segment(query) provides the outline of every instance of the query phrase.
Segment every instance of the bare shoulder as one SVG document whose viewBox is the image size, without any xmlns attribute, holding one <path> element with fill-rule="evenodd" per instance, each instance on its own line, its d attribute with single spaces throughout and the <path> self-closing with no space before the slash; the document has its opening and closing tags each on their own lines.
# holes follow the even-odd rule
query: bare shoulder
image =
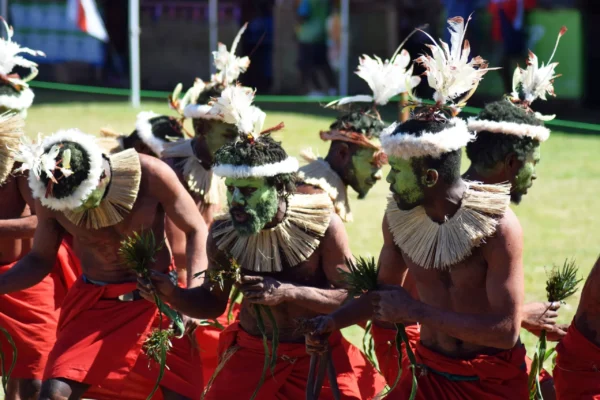
<svg viewBox="0 0 600 400">
<path fill-rule="evenodd" d="M 519 220 L 513 210 L 509 207 L 499 221 L 494 235 L 488 239 L 488 243 L 499 242 L 503 243 L 508 242 L 523 241 L 523 231 Z"/>
<path fill-rule="evenodd" d="M 142 173 L 142 181 L 150 184 L 149 188 L 156 188 L 155 184 L 159 184 L 170 186 L 179 181 L 175 173 L 166 163 L 159 159 L 154 157 L 142 154 L 139 155 Z"/>
<path fill-rule="evenodd" d="M 345 226 L 339 215 L 332 211 L 330 218 L 329 225 L 325 233 L 325 237 L 329 237 L 332 238 L 336 237 L 341 234 L 346 235 L 346 231 Z"/>
<path fill-rule="evenodd" d="M 321 194 L 326 192 L 318 186 L 308 184 L 303 182 L 304 183 L 298 183 L 296 188 L 296 192 L 300 194 Z"/>
</svg>

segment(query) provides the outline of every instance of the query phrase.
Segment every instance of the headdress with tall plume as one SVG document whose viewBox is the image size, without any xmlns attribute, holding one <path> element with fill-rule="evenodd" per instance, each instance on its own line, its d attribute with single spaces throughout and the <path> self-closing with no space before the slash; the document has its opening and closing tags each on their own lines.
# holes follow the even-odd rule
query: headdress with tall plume
<svg viewBox="0 0 600 400">
<path fill-rule="evenodd" d="M 26 116 L 26 110 L 31 106 L 34 96 L 27 83 L 37 76 L 37 63 L 20 56 L 24 53 L 34 56 L 46 56 L 43 52 L 22 47 L 17 43 L 12 40 L 15 30 L 0 16 L 0 107 L 10 110 L 20 111 Z M 29 69 L 29 75 L 22 77 L 15 73 L 11 73 L 16 66 Z"/>
<path fill-rule="evenodd" d="M 539 65 L 538 57 L 531 51 L 529 51 L 526 69 L 516 67 L 513 77 L 512 93 L 508 95 L 504 99 L 488 104 L 477 117 L 469 119 L 468 126 L 469 130 L 479 134 L 483 132 L 496 133 L 530 138 L 539 142 L 544 142 L 549 138 L 550 130 L 544 126 L 544 121 L 552 120 L 556 115 L 545 116 L 531 109 L 531 104 L 537 99 L 546 100 L 546 95 L 555 96 L 553 84 L 554 79 L 561 76 L 555 72 L 558 62 L 552 62 L 562 36 L 567 32 L 567 28 L 563 26 L 560 30 L 552 53 L 547 63 Z"/>
<path fill-rule="evenodd" d="M 449 45 L 440 40 L 440 45 L 426 33 L 433 43 L 426 46 L 432 51 L 430 55 L 425 54 L 414 60 L 424 67 L 428 85 L 435 90 L 433 97 L 435 104 L 431 106 L 426 105 L 409 93 L 410 107 L 413 111 L 410 119 L 404 123 L 395 123 L 385 129 L 381 136 L 382 145 L 386 154 L 406 159 L 425 156 L 438 157 L 445 153 L 457 150 L 465 146 L 474 136 L 468 132 L 466 124 L 462 119 L 456 117 L 466 102 L 473 94 L 484 75 L 492 69 L 488 68 L 487 62 L 479 56 L 470 58 L 470 44 L 465 38 L 468 23 L 461 16 L 448 19 L 451 40 Z"/>
</svg>

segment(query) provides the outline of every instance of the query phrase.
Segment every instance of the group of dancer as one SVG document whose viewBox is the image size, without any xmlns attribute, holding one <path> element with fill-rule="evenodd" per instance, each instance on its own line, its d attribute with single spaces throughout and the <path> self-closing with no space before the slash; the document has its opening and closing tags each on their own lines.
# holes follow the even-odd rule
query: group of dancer
<svg viewBox="0 0 600 400">
<path fill-rule="evenodd" d="M 9 336 L 19 351 L 8 384 L 7 399 L 145 399 L 159 377 L 160 389 L 153 398 L 176 399 L 373 399 L 383 395 L 391 399 L 409 399 L 416 379 L 418 399 L 529 399 L 531 364 L 519 339 L 521 327 L 560 343 L 553 376 L 544 370 L 538 377 L 544 399 L 600 399 L 600 298 L 594 287 L 600 283 L 600 259 L 586 282 L 576 316 L 569 326 L 556 325 L 558 303 L 538 302 L 524 304 L 523 231 L 509 203 L 519 203 L 535 180 L 541 144 L 550 137 L 542 116 L 531 109 L 532 102 L 552 94 L 557 62 L 540 63 L 531 52 L 525 67 L 515 70 L 513 92 L 486 106 L 477 117 L 465 121 L 457 116 L 490 68 L 480 56 L 472 56 L 465 36 L 468 23 L 459 17 L 449 19 L 450 44 L 430 38 L 423 55 L 414 59 L 401 48 L 390 60 L 362 56 L 357 72 L 374 93 L 344 98 L 329 105 L 341 113 L 320 138 L 332 142 L 324 159 L 306 151 L 303 168 L 270 134 L 285 126 L 264 127 L 265 113 L 253 105 L 254 91 L 236 83 L 251 61 L 234 54 L 244 27 L 229 50 L 221 43 L 214 55 L 217 72 L 208 83 L 198 79 L 182 98 L 179 85 L 168 101 L 179 117 L 142 112 L 129 136 L 104 129 L 100 138 L 72 128 L 31 141 L 24 134 L 24 117 L 34 97 L 26 82 L 35 76 L 37 65 L 17 54 L 43 54 L 12 42 L 12 30 L 5 24 L 0 45 L 0 106 L 9 111 L 0 117 L 0 325 L 10 334 L 1 338 L 3 374 L 11 369 Z M 374 289 L 351 297 L 348 278 L 353 259 L 344 223 L 352 221 L 348 186 L 362 199 L 382 177 L 382 166 L 388 162 L 391 169 L 386 179 L 391 191 L 382 225 L 383 241 Z M 154 304 L 157 297 L 182 315 L 186 334 L 171 340 L 164 374 L 144 349 L 150 331 L 171 322 Z M 119 257 L 123 239 L 148 230 L 165 242 L 152 259 L 150 279 L 136 274 Z M 341 328 L 370 321 L 379 370 L 340 334 Z M 382 121 L 377 109 L 399 93 L 408 93 L 409 120 L 389 125 Z M 434 90 L 433 102 L 424 102 L 413 95 L 422 78 L 413 75 L 412 62 L 423 65 L 428 85 Z M 404 324 L 408 336 L 407 345 L 397 344 L 395 325 Z M 464 147 L 472 165 L 464 175 L 459 174 Z M 16 65 L 32 70 L 26 79 L 11 72 Z M 185 130 L 183 120 L 192 119 L 193 133 Z"/>
</svg>

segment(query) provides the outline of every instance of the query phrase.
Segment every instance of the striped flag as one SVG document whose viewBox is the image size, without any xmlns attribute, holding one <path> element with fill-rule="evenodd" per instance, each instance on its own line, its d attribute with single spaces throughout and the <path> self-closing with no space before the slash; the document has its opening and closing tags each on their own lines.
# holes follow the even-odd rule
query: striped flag
<svg viewBox="0 0 600 400">
<path fill-rule="evenodd" d="M 104 42 L 108 42 L 108 35 L 102 19 L 98 10 L 95 0 L 68 0 L 67 6 L 69 19 L 75 23 L 76 23 L 80 30 Z"/>
</svg>

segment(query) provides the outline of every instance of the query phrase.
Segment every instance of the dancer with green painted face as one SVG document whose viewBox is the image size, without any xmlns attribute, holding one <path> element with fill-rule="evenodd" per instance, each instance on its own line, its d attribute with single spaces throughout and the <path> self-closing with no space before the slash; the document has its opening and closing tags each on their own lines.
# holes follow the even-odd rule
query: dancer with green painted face
<svg viewBox="0 0 600 400">
<path fill-rule="evenodd" d="M 300 194 L 295 192 L 297 160 L 288 156 L 280 144 L 262 130 L 263 114 L 255 114 L 248 107 L 244 111 L 221 109 L 223 115 L 233 114 L 243 116 L 237 125 L 243 134 L 237 141 L 220 149 L 215 156 L 215 173 L 226 178 L 229 212 L 216 220 L 211 227 L 208 244 L 209 267 L 202 286 L 190 289 L 175 288 L 164 276 L 157 276 L 154 282 L 157 294 L 178 310 L 195 318 L 213 318 L 224 313 L 231 288 L 236 284 L 243 296 L 239 318 L 220 335 L 219 345 L 221 362 L 206 390 L 205 399 L 253 398 L 260 399 L 305 399 L 310 357 L 306 354 L 303 332 L 298 330 L 297 321 L 333 311 L 346 299 L 347 291 L 340 287 L 341 278 L 339 269 L 346 269 L 345 260 L 351 256 L 345 231 L 341 220 L 332 210 L 331 201 L 326 194 Z M 355 360 L 364 361 L 358 349 L 343 345 L 339 331 L 330 341 L 331 359 L 335 366 L 340 390 L 344 399 L 363 399 L 353 367 Z M 333 399 L 332 388 L 326 383 L 321 392 L 322 399 Z M 140 281 L 140 289 L 147 298 L 153 296 L 150 288 Z M 375 397 L 376 389 L 372 387 L 367 399 Z"/>
<path fill-rule="evenodd" d="M 380 254 L 378 278 L 382 288 L 348 304 L 329 316 L 317 318 L 315 335 L 321 335 L 371 317 L 391 323 L 421 322 L 420 342 L 414 347 L 414 359 L 404 358 L 401 381 L 388 398 L 399 399 L 442 399 L 489 398 L 515 399 L 528 397 L 527 373 L 521 369 L 525 359 L 525 349 L 518 339 L 523 295 L 522 240 L 519 222 L 509 207 L 509 185 L 487 185 L 463 180 L 460 174 L 462 148 L 473 138 L 464 122 L 456 116 L 489 68 L 483 59 L 474 56 L 469 62 L 469 44 L 464 39 L 466 25 L 462 17 L 450 18 L 451 45 L 428 45 L 432 54 L 419 57 L 416 61 L 425 67 L 428 83 L 434 90 L 434 105 L 429 106 L 412 99 L 413 114 L 408 121 L 390 126 L 380 138 L 392 168 L 387 178 L 392 193 L 383 222 L 384 245 Z M 400 286 L 408 270 L 414 278 L 419 295 L 418 300 Z"/>
<path fill-rule="evenodd" d="M 373 91 L 373 95 L 359 95 L 340 99 L 327 105 L 329 107 L 334 106 L 342 112 L 327 131 L 320 131 L 320 139 L 331 142 L 327 157 L 319 159 L 309 150 L 304 151 L 302 155 L 310 163 L 300 169 L 299 177 L 302 182 L 315 187 L 327 193 L 330 197 L 338 214 L 344 222 L 352 221 L 352 216 L 347 191 L 348 185 L 358 194 L 358 198 L 363 199 L 374 185 L 381 179 L 381 169 L 386 160 L 379 143 L 379 136 L 385 125 L 377 111 L 377 107 L 386 105 L 392 97 L 412 89 L 420 82 L 420 78 L 412 75 L 412 67 L 409 69 L 410 57 L 407 51 L 398 49 L 390 60 L 382 60 L 376 56 L 372 58 L 366 55 L 361 58 L 356 74 L 366 81 Z"/>
</svg>

